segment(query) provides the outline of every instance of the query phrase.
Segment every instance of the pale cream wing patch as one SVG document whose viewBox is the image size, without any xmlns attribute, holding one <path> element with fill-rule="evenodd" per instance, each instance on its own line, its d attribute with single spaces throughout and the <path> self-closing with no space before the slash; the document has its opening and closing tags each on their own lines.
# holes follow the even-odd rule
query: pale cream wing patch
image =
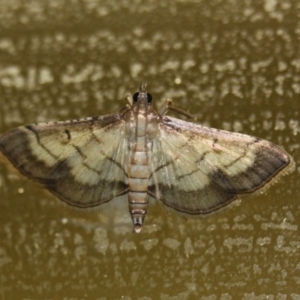
<svg viewBox="0 0 300 300">
<path fill-rule="evenodd" d="M 192 123 L 169 117 L 163 117 L 163 122 L 159 124 L 160 133 L 159 138 L 154 141 L 151 162 L 152 171 L 150 193 L 160 200 L 167 206 L 182 213 L 191 214 L 207 214 L 228 204 L 241 195 L 251 194 L 268 187 L 273 180 L 293 170 L 294 166 L 293 159 L 283 150 L 277 146 L 267 141 L 246 135 L 208 128 Z"/>
<path fill-rule="evenodd" d="M 126 191 L 126 183 L 125 158 L 128 151 L 128 142 L 124 135 L 125 126 L 124 121 L 120 119 L 119 114 L 90 118 L 74 121 L 61 122 L 31 125 L 16 128 L 3 135 L 0 139 L 0 149 L 4 154 L 21 173 L 33 180 L 38 182 L 68 204 L 79 207 L 92 207 L 108 201 Z"/>
</svg>

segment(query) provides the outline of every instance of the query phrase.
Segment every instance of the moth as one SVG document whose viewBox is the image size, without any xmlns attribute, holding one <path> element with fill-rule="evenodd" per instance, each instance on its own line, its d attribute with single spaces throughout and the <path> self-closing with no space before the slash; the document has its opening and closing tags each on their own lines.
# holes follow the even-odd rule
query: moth
<svg viewBox="0 0 300 300">
<path fill-rule="evenodd" d="M 80 208 L 87 208 L 99 206 L 121 195 L 127 195 L 134 233 L 139 233 L 142 229 L 150 200 L 156 200 L 175 212 L 188 216 L 193 215 L 206 215 L 224 207 L 242 196 L 253 195 L 265 190 L 280 177 L 291 172 L 294 168 L 293 158 L 281 148 L 270 142 L 256 137 L 206 127 L 190 122 L 167 116 L 168 110 L 182 111 L 172 106 L 169 100 L 156 112 L 152 109 L 152 95 L 146 92 L 146 84 L 141 84 L 139 92 L 135 93 L 127 105 L 117 113 L 70 121 L 35 124 L 14 128 L 0 137 L 0 150 L 7 158 L 22 174 L 43 186 L 67 204 Z"/>
</svg>

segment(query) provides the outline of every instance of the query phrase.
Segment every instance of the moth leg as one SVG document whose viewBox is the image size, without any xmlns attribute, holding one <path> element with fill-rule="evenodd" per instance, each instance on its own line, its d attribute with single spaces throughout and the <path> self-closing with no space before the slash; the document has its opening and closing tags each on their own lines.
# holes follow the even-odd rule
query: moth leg
<svg viewBox="0 0 300 300">
<path fill-rule="evenodd" d="M 132 106 L 132 102 L 131 98 L 129 94 L 127 94 L 125 99 L 127 100 L 125 101 L 129 102 L 123 107 L 122 108 L 119 112 L 120 114 L 125 113 L 129 110 L 130 110 Z"/>
<path fill-rule="evenodd" d="M 130 111 L 131 106 L 128 104 L 126 104 L 120 111 L 119 109 L 119 114 L 121 114 L 126 113 L 129 109 Z"/>
<path fill-rule="evenodd" d="M 187 117 L 193 119 L 194 117 L 193 115 L 177 107 L 174 107 L 171 99 L 167 99 L 158 110 L 158 112 L 161 116 L 165 115 L 168 111 L 169 110 L 171 110 Z"/>
<path fill-rule="evenodd" d="M 161 116 L 165 115 L 168 111 L 168 110 L 170 107 L 171 105 L 172 107 L 172 100 L 168 99 L 166 100 L 165 100 L 163 104 L 162 104 L 158 110 L 158 112 Z"/>
</svg>

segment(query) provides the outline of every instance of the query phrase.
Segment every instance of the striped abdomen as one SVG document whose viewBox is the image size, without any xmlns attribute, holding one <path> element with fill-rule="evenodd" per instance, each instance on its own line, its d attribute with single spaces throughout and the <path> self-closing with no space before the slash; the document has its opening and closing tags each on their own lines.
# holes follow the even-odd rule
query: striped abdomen
<svg viewBox="0 0 300 300">
<path fill-rule="evenodd" d="M 151 148 L 151 141 L 149 141 L 149 137 L 147 131 L 147 121 L 146 114 L 140 112 L 135 116 L 132 128 L 131 137 L 131 142 L 128 166 L 128 191 L 129 210 L 132 217 L 135 232 L 140 232 L 142 228 L 143 223 L 147 210 L 149 200 L 148 197 L 148 189 L 150 173 L 148 154 Z"/>
</svg>

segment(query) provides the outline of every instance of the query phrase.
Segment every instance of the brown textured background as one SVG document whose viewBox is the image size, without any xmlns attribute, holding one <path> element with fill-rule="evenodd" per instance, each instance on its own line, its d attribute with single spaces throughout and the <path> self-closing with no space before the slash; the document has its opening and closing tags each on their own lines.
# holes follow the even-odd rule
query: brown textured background
<svg viewBox="0 0 300 300">
<path fill-rule="evenodd" d="M 168 97 L 173 99 L 176 105 L 197 115 L 200 123 L 214 127 L 237 131 L 265 138 L 283 146 L 299 164 L 300 108 L 300 1 L 254 0 L 151 1 L 55 0 L 8 1 L 0 0 L 0 133 L 16 126 L 35 122 L 70 119 L 116 112 L 124 105 L 125 94 L 135 92 L 142 80 L 147 82 L 157 107 Z M 169 213 L 160 207 L 151 207 L 142 234 L 134 236 L 126 204 L 98 212 L 81 212 L 65 206 L 43 190 L 0 164 L 0 300 L 15 299 L 222 299 L 300 299 L 300 213 L 299 166 L 291 176 L 285 177 L 265 195 L 242 201 L 241 205 L 209 218 L 188 220 Z"/>
</svg>

